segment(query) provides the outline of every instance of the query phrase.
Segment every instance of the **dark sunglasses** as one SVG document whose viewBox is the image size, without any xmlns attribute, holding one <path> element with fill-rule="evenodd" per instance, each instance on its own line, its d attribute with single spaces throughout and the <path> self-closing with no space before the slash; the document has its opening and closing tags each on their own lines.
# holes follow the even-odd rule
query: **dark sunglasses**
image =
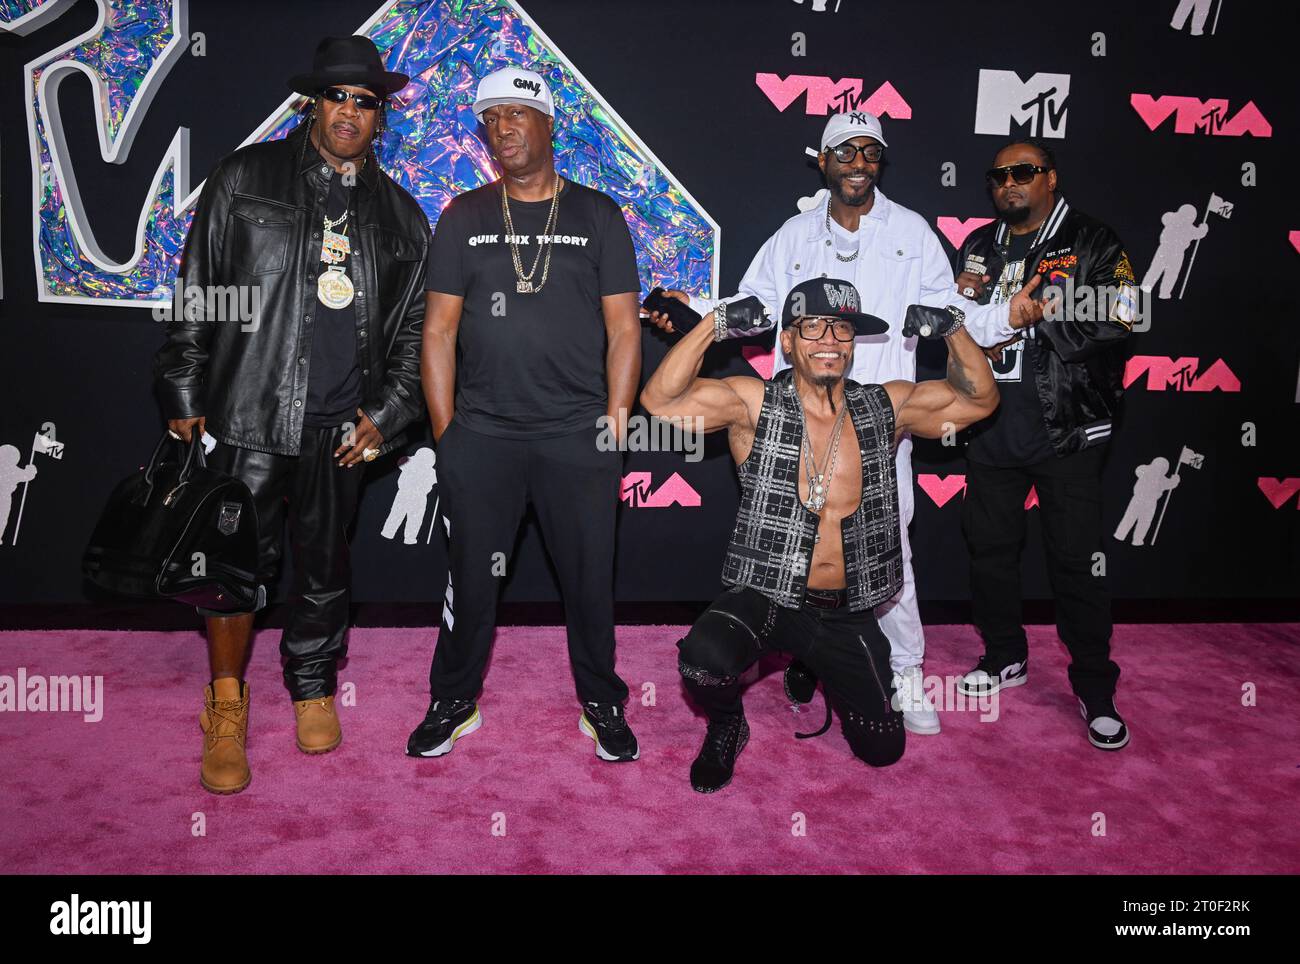
<svg viewBox="0 0 1300 964">
<path fill-rule="evenodd" d="M 868 163 L 878 163 L 883 157 L 884 148 L 878 144 L 859 146 L 847 142 L 829 150 L 841 164 L 849 164 L 853 162 L 859 150 Z"/>
<path fill-rule="evenodd" d="M 340 88 L 331 86 L 321 90 L 319 95 L 332 102 L 338 104 L 344 104 L 350 97 L 354 100 L 357 108 L 367 111 L 377 110 L 384 102 L 382 98 L 367 94 L 350 92 Z"/>
<path fill-rule="evenodd" d="M 827 324 L 830 324 L 832 333 L 834 339 L 841 342 L 849 342 L 854 340 L 856 336 L 856 330 L 853 324 L 847 321 L 810 317 L 794 325 L 801 337 L 807 340 L 818 340 L 824 336 Z"/>
<path fill-rule="evenodd" d="M 1047 172 L 1050 168 L 1035 165 L 1028 163 L 1020 163 L 991 169 L 986 172 L 986 179 L 992 188 L 1001 188 L 1005 182 L 1006 177 L 1009 173 L 1016 184 L 1023 185 L 1030 183 L 1037 174 Z"/>
</svg>

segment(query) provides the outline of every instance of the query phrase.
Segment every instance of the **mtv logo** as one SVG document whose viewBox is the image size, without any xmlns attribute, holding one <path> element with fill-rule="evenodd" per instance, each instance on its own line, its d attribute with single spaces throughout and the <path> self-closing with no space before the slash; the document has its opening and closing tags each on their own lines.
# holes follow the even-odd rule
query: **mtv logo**
<svg viewBox="0 0 1300 964">
<path fill-rule="evenodd" d="M 1030 136 L 1064 138 L 1066 130 L 1066 99 L 1069 93 L 1070 74 L 1036 73 L 1023 82 L 1015 71 L 980 69 L 974 132 L 978 134 L 1010 135 L 1013 120 L 1020 127 L 1028 126 Z"/>
<path fill-rule="evenodd" d="M 1226 392 L 1241 392 L 1241 382 L 1222 359 L 1215 360 L 1204 372 L 1200 372 L 1200 360 L 1196 357 L 1171 358 L 1164 356 L 1133 356 L 1127 360 L 1123 377 L 1123 387 L 1127 388 L 1146 375 L 1148 391 L 1164 391 L 1170 388 L 1176 391 L 1195 392 L 1207 392 L 1215 390 Z"/>
<path fill-rule="evenodd" d="M 675 504 L 684 507 L 700 507 L 702 498 L 679 474 L 673 473 L 658 489 L 652 490 L 651 474 L 647 472 L 633 472 L 623 477 L 620 495 L 620 499 L 631 507 L 655 508 L 671 506 Z"/>
<path fill-rule="evenodd" d="M 1261 477 L 1256 481 L 1259 488 L 1275 509 L 1279 509 L 1300 492 L 1300 478 L 1279 478 Z M 1300 501 L 1296 507 L 1300 510 Z"/>
<path fill-rule="evenodd" d="M 1155 131 L 1171 116 L 1175 118 L 1173 129 L 1176 134 L 1193 134 L 1200 133 L 1217 136 L 1239 136 L 1272 137 L 1272 126 L 1253 101 L 1248 101 L 1235 115 L 1229 116 L 1230 104 L 1227 98 L 1212 98 L 1204 100 L 1189 96 L 1162 95 L 1158 98 L 1148 94 L 1133 93 L 1129 102 L 1150 130 Z"/>
</svg>

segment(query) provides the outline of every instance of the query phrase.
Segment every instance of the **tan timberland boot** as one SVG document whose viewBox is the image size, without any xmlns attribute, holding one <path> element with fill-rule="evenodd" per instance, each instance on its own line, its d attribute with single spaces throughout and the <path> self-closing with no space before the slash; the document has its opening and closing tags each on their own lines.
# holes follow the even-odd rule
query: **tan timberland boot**
<svg viewBox="0 0 1300 964">
<path fill-rule="evenodd" d="M 216 699 L 211 683 L 205 689 L 205 705 L 200 717 L 200 724 L 205 736 L 200 778 L 203 788 L 215 794 L 233 794 L 244 790 L 252 780 L 246 752 L 249 701 L 249 685 L 244 682 L 238 699 Z"/>
<path fill-rule="evenodd" d="M 310 754 L 323 754 L 331 751 L 340 745 L 342 737 L 340 724 L 334 705 L 334 695 L 312 699 L 295 701 L 294 706 L 297 719 L 297 745 L 302 752 Z"/>
</svg>

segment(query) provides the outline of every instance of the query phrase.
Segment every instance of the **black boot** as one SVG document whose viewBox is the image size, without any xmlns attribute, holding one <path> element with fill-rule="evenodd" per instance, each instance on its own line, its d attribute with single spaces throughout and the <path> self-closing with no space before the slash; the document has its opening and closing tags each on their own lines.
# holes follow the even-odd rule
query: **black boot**
<svg viewBox="0 0 1300 964">
<path fill-rule="evenodd" d="M 784 672 L 783 681 L 785 694 L 792 704 L 808 704 L 814 699 L 818 679 L 812 670 L 796 658 L 791 661 Z"/>
<path fill-rule="evenodd" d="M 691 766 L 690 775 L 692 786 L 697 792 L 712 793 L 725 787 L 732 779 L 736 758 L 749 740 L 749 731 L 745 717 L 742 713 L 709 723 L 702 749 Z"/>
</svg>

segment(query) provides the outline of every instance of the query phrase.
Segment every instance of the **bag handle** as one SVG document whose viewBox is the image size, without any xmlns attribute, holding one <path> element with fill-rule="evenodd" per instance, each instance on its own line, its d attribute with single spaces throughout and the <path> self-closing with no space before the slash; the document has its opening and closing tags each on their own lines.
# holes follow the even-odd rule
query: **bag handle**
<svg viewBox="0 0 1300 964">
<path fill-rule="evenodd" d="M 193 430 L 178 481 L 187 482 L 196 458 L 200 467 L 206 467 L 206 461 L 201 440 L 201 433 Z M 144 474 L 144 482 L 151 490 L 153 483 L 153 476 L 161 462 L 164 451 L 169 441 L 179 441 L 182 446 L 187 445 L 183 441 L 174 439 L 168 431 L 164 431 L 155 448 Z"/>
</svg>

